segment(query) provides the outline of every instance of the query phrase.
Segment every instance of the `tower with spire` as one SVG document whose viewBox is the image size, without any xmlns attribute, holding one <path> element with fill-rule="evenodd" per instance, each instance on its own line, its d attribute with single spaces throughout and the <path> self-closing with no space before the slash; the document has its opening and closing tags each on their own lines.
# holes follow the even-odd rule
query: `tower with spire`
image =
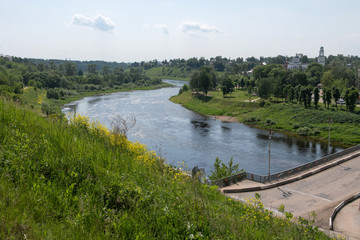
<svg viewBox="0 0 360 240">
<path fill-rule="evenodd" d="M 321 47 L 319 53 L 318 60 L 317 58 L 318 63 L 324 66 L 325 66 L 325 60 L 324 51 L 324 47 Z"/>
</svg>

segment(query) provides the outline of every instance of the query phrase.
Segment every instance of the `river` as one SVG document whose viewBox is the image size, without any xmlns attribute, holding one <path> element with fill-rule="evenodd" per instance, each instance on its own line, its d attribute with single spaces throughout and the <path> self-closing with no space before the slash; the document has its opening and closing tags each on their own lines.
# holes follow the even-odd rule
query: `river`
<svg viewBox="0 0 360 240">
<path fill-rule="evenodd" d="M 123 92 L 118 92 L 103 96 L 87 97 L 81 100 L 73 102 L 64 106 L 63 113 L 70 115 L 75 111 L 80 114 L 87 115 L 90 119 L 97 120 L 109 128 L 113 118 L 118 114 L 123 117 L 133 115 L 136 119 L 136 124 L 128 133 L 128 140 L 137 141 L 147 145 L 149 149 L 153 150 L 166 159 L 169 164 L 182 167 L 184 162 L 189 170 L 196 166 L 205 169 L 207 176 L 211 172 L 216 156 L 224 162 L 228 162 L 232 156 L 235 164 L 239 164 L 240 169 L 258 174 L 267 175 L 269 156 L 268 152 L 269 146 L 268 132 L 264 130 L 253 128 L 243 124 L 222 122 L 210 117 L 199 115 L 167 100 L 172 96 L 176 95 L 184 82 L 173 80 L 164 80 L 175 85 L 175 87 L 154 90 Z M 328 153 L 327 144 L 301 137 L 291 136 L 275 132 L 271 139 L 271 173 L 282 171 L 321 158 Z M 330 152 L 332 153 L 343 150 L 339 147 L 331 147 Z"/>
</svg>

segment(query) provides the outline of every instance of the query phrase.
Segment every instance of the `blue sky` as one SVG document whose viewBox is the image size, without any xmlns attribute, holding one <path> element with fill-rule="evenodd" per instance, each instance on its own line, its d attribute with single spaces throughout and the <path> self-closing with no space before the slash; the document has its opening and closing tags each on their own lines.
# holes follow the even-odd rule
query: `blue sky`
<svg viewBox="0 0 360 240">
<path fill-rule="evenodd" d="M 23 57 L 83 60 L 98 60 L 131 62 L 144 60 L 201 57 L 208 58 L 218 56 L 234 58 L 286 55 L 290 56 L 300 53 L 313 57 L 317 56 L 320 47 L 324 46 L 326 55 L 360 55 L 360 1 L 356 0 L 312 0 L 292 1 L 275 0 L 271 1 L 259 0 L 246 1 L 240 0 L 180 0 L 126 0 L 99 0 L 95 1 L 73 0 L 52 1 L 48 0 L 0 0 L 0 53 Z"/>
</svg>

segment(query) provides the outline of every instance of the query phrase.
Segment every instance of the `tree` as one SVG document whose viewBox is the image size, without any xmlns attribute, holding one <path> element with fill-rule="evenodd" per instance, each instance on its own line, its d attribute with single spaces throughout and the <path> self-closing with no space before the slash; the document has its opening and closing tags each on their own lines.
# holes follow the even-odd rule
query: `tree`
<svg viewBox="0 0 360 240">
<path fill-rule="evenodd" d="M 223 97 L 224 97 L 228 94 L 234 91 L 234 85 L 231 79 L 230 78 L 225 76 L 223 80 L 221 88 L 223 93 Z"/>
<path fill-rule="evenodd" d="M 320 98 L 320 94 L 319 94 L 320 92 L 318 87 L 314 87 L 313 91 L 314 97 L 314 104 L 317 109 L 318 107 L 318 103 Z"/>
<path fill-rule="evenodd" d="M 295 98 L 297 102 L 301 104 L 302 103 L 301 94 L 301 85 L 297 85 L 295 88 Z"/>
<path fill-rule="evenodd" d="M 349 103 L 349 111 L 354 112 L 356 105 L 356 101 L 359 96 L 359 94 L 357 90 L 354 89 L 350 91 L 348 95 Z"/>
<path fill-rule="evenodd" d="M 233 165 L 233 159 L 232 157 L 228 163 L 228 166 L 221 162 L 221 160 L 217 157 L 214 164 L 214 171 L 211 171 L 211 175 L 209 176 L 210 180 L 215 180 L 223 178 L 236 174 L 241 174 L 243 171 L 243 169 L 239 170 L 239 165 L 237 164 Z"/>
<path fill-rule="evenodd" d="M 332 96 L 331 90 L 329 89 L 327 89 L 325 95 L 326 95 L 326 99 L 327 107 L 329 108 L 331 102 Z"/>
<path fill-rule="evenodd" d="M 295 98 L 295 88 L 293 86 L 289 85 L 287 89 L 288 89 L 288 98 L 290 102 L 294 102 L 293 101 Z"/>
<path fill-rule="evenodd" d="M 240 87 L 243 89 L 245 85 L 245 81 L 243 76 L 240 81 Z"/>
<path fill-rule="evenodd" d="M 306 94 L 307 106 L 309 107 L 311 106 L 312 96 L 312 86 L 310 85 L 306 87 Z"/>
<path fill-rule="evenodd" d="M 258 93 L 259 97 L 264 99 L 268 99 L 270 97 L 271 93 L 272 85 L 272 81 L 268 78 L 262 78 L 257 81 Z"/>
<path fill-rule="evenodd" d="M 337 102 L 339 99 L 341 95 L 340 90 L 335 87 L 333 87 L 333 97 L 335 101 L 336 105 L 337 108 Z"/>
<path fill-rule="evenodd" d="M 96 64 L 88 64 L 87 69 L 88 73 L 96 74 L 97 72 L 97 68 Z"/>
<path fill-rule="evenodd" d="M 212 67 L 207 66 L 203 66 L 197 71 L 196 71 L 191 75 L 190 80 L 190 88 L 196 91 L 201 90 L 202 90 L 204 95 L 208 95 L 207 94 L 208 91 L 212 85 L 216 85 L 216 76 L 214 71 Z"/>
<path fill-rule="evenodd" d="M 350 105 L 350 101 L 349 97 L 350 89 L 346 89 L 344 96 L 345 103 L 346 105 L 346 109 L 348 110 Z"/>
<path fill-rule="evenodd" d="M 301 86 L 300 95 L 301 100 L 303 103 L 305 108 L 309 107 L 308 106 L 307 95 L 307 88 L 303 86 Z"/>
<path fill-rule="evenodd" d="M 306 69 L 306 73 L 308 81 L 308 83 L 312 85 L 313 86 L 315 86 L 319 84 L 322 76 L 323 74 L 323 67 L 321 64 L 315 63 L 310 63 Z"/>
<path fill-rule="evenodd" d="M 290 83 L 294 86 L 300 85 L 304 86 L 308 85 L 307 77 L 305 73 L 301 71 L 297 70 L 298 71 L 293 71 L 290 76 Z"/>
<path fill-rule="evenodd" d="M 104 66 L 103 66 L 102 70 L 102 74 L 105 76 L 107 76 L 111 74 L 111 71 L 110 66 L 106 65 Z"/>
<path fill-rule="evenodd" d="M 71 62 L 66 62 L 64 65 L 65 75 L 68 76 L 75 76 L 76 74 L 76 67 L 75 63 Z"/>
<path fill-rule="evenodd" d="M 332 74 L 331 70 L 325 72 L 324 73 L 321 79 L 322 88 L 331 88 L 333 83 L 335 79 L 333 74 Z"/>
</svg>

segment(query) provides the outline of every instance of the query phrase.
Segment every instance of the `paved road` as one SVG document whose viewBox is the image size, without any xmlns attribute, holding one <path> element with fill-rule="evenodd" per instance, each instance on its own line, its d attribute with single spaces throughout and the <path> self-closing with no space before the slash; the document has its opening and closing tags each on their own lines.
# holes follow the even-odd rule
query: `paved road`
<svg viewBox="0 0 360 240">
<path fill-rule="evenodd" d="M 285 211 L 293 213 L 295 217 L 309 217 L 311 212 L 315 211 L 317 215 L 315 224 L 327 230 L 329 226 L 329 218 L 334 208 L 342 201 L 360 191 L 360 156 L 341 164 L 309 177 L 286 185 L 258 192 L 261 196 L 262 201 L 264 205 L 274 210 L 278 209 L 282 203 L 285 207 Z M 358 219 L 359 210 L 355 211 L 341 211 L 337 217 L 351 219 Z M 227 195 L 239 199 L 244 199 L 250 196 L 253 197 L 256 192 L 250 192 L 246 193 L 228 193 Z M 360 239 L 360 234 L 358 232 L 360 228 L 360 221 L 359 220 L 351 225 L 347 232 L 355 232 L 356 237 Z M 341 231 L 345 233 L 341 220 L 335 219 L 334 226 L 335 231 Z"/>
<path fill-rule="evenodd" d="M 343 208 L 337 215 L 334 222 L 335 228 L 338 232 L 341 232 L 347 235 L 355 238 L 359 238 L 360 234 L 360 212 L 359 208 L 360 204 L 360 199 L 357 199 Z"/>
</svg>

